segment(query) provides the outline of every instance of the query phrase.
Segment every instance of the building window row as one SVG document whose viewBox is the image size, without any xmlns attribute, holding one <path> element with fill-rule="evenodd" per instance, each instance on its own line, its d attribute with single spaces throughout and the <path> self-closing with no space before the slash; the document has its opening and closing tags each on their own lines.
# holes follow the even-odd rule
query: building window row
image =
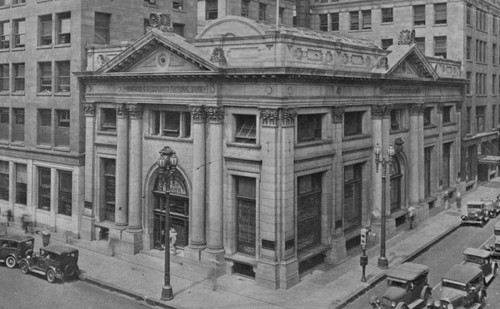
<svg viewBox="0 0 500 309">
<path fill-rule="evenodd" d="M 15 189 L 13 198 L 16 204 L 25 205 L 27 204 L 27 165 L 20 163 L 14 163 L 14 175 Z M 0 161 L 0 200 L 10 201 L 10 196 L 9 191 L 10 183 L 9 178 L 10 180 L 9 161 Z"/>
<path fill-rule="evenodd" d="M 38 109 L 37 124 L 37 144 L 39 145 L 61 147 L 68 147 L 70 139 L 70 111 L 58 109 L 54 110 L 50 109 Z"/>
<path fill-rule="evenodd" d="M 0 7 L 5 7 L 10 5 L 15 6 L 26 4 L 26 0 L 0 0 Z"/>
<path fill-rule="evenodd" d="M 25 63 L 14 63 L 12 64 L 6 63 L 4 64 L 0 64 L 0 93 L 10 92 L 12 88 L 12 92 L 25 92 Z"/>
<path fill-rule="evenodd" d="M 372 27 L 371 14 L 371 10 L 363 10 L 361 11 L 352 11 L 348 14 L 350 14 L 350 30 L 370 30 Z"/>
<path fill-rule="evenodd" d="M 485 95 L 486 93 L 486 73 L 476 73 L 476 77 L 475 86 L 476 86 L 475 93 L 478 95 Z"/>
<path fill-rule="evenodd" d="M 434 6 L 434 24 L 436 25 L 443 24 L 447 24 L 447 3 L 435 3 Z M 426 25 L 426 5 L 413 5 L 413 25 L 417 26 L 421 26 Z"/>
<path fill-rule="evenodd" d="M 476 53 L 476 62 L 483 63 L 487 62 L 486 61 L 486 58 L 487 42 L 477 39 L 476 40 L 476 45 L 475 49 Z"/>
<path fill-rule="evenodd" d="M 7 143 L 11 142 L 16 143 L 23 143 L 25 138 L 25 112 L 24 108 L 14 108 L 2 107 L 0 110 L 0 142 Z"/>
<path fill-rule="evenodd" d="M 70 75 L 71 77 L 70 61 L 57 61 L 53 62 L 38 62 L 38 92 L 47 94 L 52 93 L 54 88 L 56 93 L 68 93 L 70 90 Z"/>
</svg>

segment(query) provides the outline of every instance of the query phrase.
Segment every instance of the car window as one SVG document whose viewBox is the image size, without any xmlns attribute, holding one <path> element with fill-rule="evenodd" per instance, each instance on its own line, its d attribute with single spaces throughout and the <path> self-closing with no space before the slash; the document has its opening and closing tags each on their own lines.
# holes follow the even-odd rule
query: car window
<svg viewBox="0 0 500 309">
<path fill-rule="evenodd" d="M 465 255 L 464 257 L 465 261 L 474 263 L 478 264 L 482 264 L 483 262 L 483 258 L 477 256 L 471 255 Z"/>
<path fill-rule="evenodd" d="M 18 242 L 14 241 L 10 241 L 9 243 L 9 247 L 12 248 L 17 249 L 18 247 Z"/>
<path fill-rule="evenodd" d="M 0 247 L 4 248 L 8 247 L 8 241 L 4 240 L 0 240 Z"/>
</svg>

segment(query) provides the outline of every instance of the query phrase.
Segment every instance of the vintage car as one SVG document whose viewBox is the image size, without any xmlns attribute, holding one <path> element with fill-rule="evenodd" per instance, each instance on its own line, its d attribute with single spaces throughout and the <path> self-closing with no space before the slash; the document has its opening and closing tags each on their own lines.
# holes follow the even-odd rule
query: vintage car
<svg viewBox="0 0 500 309">
<path fill-rule="evenodd" d="M 486 250 L 473 248 L 468 248 L 463 251 L 464 259 L 463 265 L 470 265 L 478 267 L 483 271 L 483 275 L 485 280 L 485 284 L 489 284 L 494 278 L 496 275 L 498 267 L 497 263 L 493 260 L 491 252 Z"/>
<path fill-rule="evenodd" d="M 34 238 L 30 236 L 18 235 L 13 235 L 9 236 L 0 236 L 0 261 L 5 263 L 8 268 L 12 268 L 16 266 L 19 261 L 24 257 L 31 251 L 32 253 L 34 246 Z"/>
<path fill-rule="evenodd" d="M 462 215 L 461 218 L 463 223 L 476 224 L 483 226 L 488 222 L 491 216 L 494 216 L 494 211 L 490 210 L 486 207 L 486 203 L 482 201 L 471 201 L 466 203 L 467 211 L 467 215 Z"/>
<path fill-rule="evenodd" d="M 429 266 L 419 264 L 410 262 L 406 262 L 390 269 L 387 273 L 387 281 L 388 287 L 384 294 L 380 297 L 372 297 L 370 301 L 372 308 L 379 309 L 391 309 L 395 308 L 399 309 L 414 308 L 424 308 L 431 295 L 432 290 L 429 286 L 428 281 Z"/>
<path fill-rule="evenodd" d="M 484 304 L 484 300 L 486 296 L 486 289 L 484 283 L 483 273 L 480 268 L 469 265 L 459 264 L 461 265 L 454 265 L 443 277 L 441 281 L 441 295 L 440 300 L 437 300 L 428 306 L 429 308 L 438 309 L 456 309 L 460 308 L 471 309 L 476 309 L 481 308 Z"/>
<path fill-rule="evenodd" d="M 69 246 L 61 245 L 51 245 L 40 248 L 40 253 L 35 253 L 22 259 L 19 263 L 20 268 L 22 273 L 25 274 L 32 272 L 45 276 L 48 282 L 52 283 L 57 279 L 65 280 L 74 278 L 78 276 L 80 271 L 77 264 L 78 260 L 78 250 Z"/>
<path fill-rule="evenodd" d="M 499 195 L 495 198 L 497 199 L 486 199 L 484 200 L 486 204 L 487 208 L 495 212 L 495 216 L 498 216 L 500 213 L 500 195 Z"/>
<path fill-rule="evenodd" d="M 490 251 L 493 257 L 498 258 L 500 257 L 500 220 L 498 223 L 497 221 L 494 227 L 494 231 L 495 243 L 486 245 L 485 248 L 486 249 Z"/>
</svg>

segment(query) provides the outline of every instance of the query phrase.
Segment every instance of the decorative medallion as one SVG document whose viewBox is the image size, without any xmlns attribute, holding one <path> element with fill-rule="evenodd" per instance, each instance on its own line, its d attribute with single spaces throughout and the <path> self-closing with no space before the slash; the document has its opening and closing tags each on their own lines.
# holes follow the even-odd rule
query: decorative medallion
<svg viewBox="0 0 500 309">
<path fill-rule="evenodd" d="M 160 53 L 157 57 L 157 65 L 161 67 L 168 67 L 170 62 L 170 58 L 168 54 L 166 53 Z"/>
<path fill-rule="evenodd" d="M 415 31 L 414 29 L 410 31 L 410 30 L 405 29 L 401 31 L 398 40 L 398 45 L 409 45 L 415 42 Z"/>
<path fill-rule="evenodd" d="M 266 91 L 267 94 L 270 95 L 273 93 L 273 88 L 271 86 L 267 86 L 265 91 Z"/>
</svg>

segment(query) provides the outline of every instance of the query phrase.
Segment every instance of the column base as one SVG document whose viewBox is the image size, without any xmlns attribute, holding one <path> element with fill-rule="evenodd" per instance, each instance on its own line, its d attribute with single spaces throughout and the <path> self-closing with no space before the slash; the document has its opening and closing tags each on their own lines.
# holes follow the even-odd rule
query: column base
<svg viewBox="0 0 500 309">
<path fill-rule="evenodd" d="M 205 248 L 206 247 L 202 246 L 201 247 L 189 245 L 189 246 L 184 248 L 184 256 L 185 258 L 196 262 L 200 262 L 201 260 L 201 254 Z"/>
<path fill-rule="evenodd" d="M 255 272 L 255 277 L 257 285 L 270 289 L 278 289 L 280 286 L 280 281 L 279 264 L 275 262 L 258 261 L 256 267 L 254 268 Z"/>
<path fill-rule="evenodd" d="M 225 252 L 222 248 L 222 251 L 218 250 L 214 252 L 207 249 L 202 251 L 200 256 L 201 262 L 204 266 L 208 268 L 210 276 L 217 277 L 222 275 L 226 273 L 225 257 L 224 256 Z"/>
<path fill-rule="evenodd" d="M 96 240 L 95 217 L 83 216 L 82 215 L 80 236 L 83 240 L 90 241 Z"/>
<path fill-rule="evenodd" d="M 293 258 L 293 259 L 282 261 L 279 266 L 279 285 L 280 289 L 286 289 L 290 288 L 299 283 L 300 280 L 299 275 L 299 264 L 297 258 Z"/>
<path fill-rule="evenodd" d="M 338 236 L 334 236 L 334 237 L 331 242 L 331 249 L 326 252 L 325 262 L 328 264 L 338 264 L 346 259 L 347 259 L 346 239 L 344 235 L 340 235 Z"/>
</svg>

